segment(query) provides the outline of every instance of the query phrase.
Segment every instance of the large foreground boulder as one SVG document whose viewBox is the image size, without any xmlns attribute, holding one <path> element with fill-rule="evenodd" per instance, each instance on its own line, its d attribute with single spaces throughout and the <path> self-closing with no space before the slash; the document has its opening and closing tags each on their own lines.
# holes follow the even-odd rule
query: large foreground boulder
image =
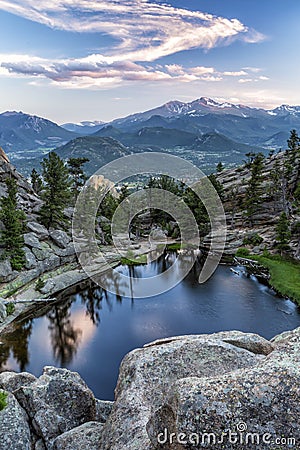
<svg viewBox="0 0 300 450">
<path fill-rule="evenodd" d="M 99 441 L 103 426 L 103 424 L 96 422 L 88 422 L 67 432 L 56 438 L 53 445 L 55 450 L 84 450 L 82 449 L 91 450 L 99 450 Z"/>
<path fill-rule="evenodd" d="M 7 372 L 0 374 L 0 388 L 11 391 L 8 395 L 8 405 L 0 414 L 0 449 L 69 450 L 186 450 L 198 449 L 267 450 L 271 449 L 299 448 L 300 438 L 299 418 L 300 414 L 300 328 L 282 334 L 269 341 L 257 335 L 235 331 L 206 335 L 181 336 L 153 342 L 128 354 L 122 362 L 114 403 L 97 400 L 77 373 L 51 367 L 46 367 L 42 376 L 38 378 L 26 373 L 18 374 Z"/>
<path fill-rule="evenodd" d="M 211 449 L 264 450 L 290 448 L 299 448 L 300 438 L 299 418 L 300 414 L 300 328 L 276 337 L 270 342 L 256 335 L 237 332 L 225 332 L 207 336 L 185 336 L 155 342 L 132 352 L 123 361 L 120 372 L 114 407 L 101 435 L 101 449 L 144 450 L 177 450 L 206 448 Z"/>
<path fill-rule="evenodd" d="M 0 450 L 31 450 L 31 437 L 29 425 L 28 416 L 18 403 L 12 394 L 8 393 L 7 396 L 7 406 L 0 413 Z"/>
<path fill-rule="evenodd" d="M 37 436 L 41 437 L 50 450 L 52 447 L 52 442 L 57 436 L 78 426 L 86 422 L 95 420 L 96 414 L 96 410 L 95 399 L 93 394 L 81 378 L 78 373 L 72 372 L 65 369 L 57 369 L 53 367 L 45 367 L 42 376 L 29 385 L 21 387 L 13 392 L 18 401 L 27 412 L 32 422 L 33 427 Z"/>
<path fill-rule="evenodd" d="M 173 394 L 178 382 L 189 379 L 197 381 L 216 379 L 226 373 L 231 373 L 243 371 L 244 376 L 263 361 L 274 348 L 271 343 L 256 335 L 237 332 L 226 332 L 212 335 L 186 336 L 172 338 L 154 342 L 141 349 L 135 350 L 127 355 L 122 363 L 116 393 L 116 400 L 111 414 L 104 428 L 101 439 L 101 449 L 110 450 L 148 450 L 155 448 L 155 437 L 163 428 L 156 426 L 154 419 L 169 396 Z M 170 424 L 170 418 L 164 423 Z"/>
<path fill-rule="evenodd" d="M 6 371 L 8 372 L 2 372 L 0 375 L 0 388 L 6 391 L 13 393 L 21 387 L 28 386 L 33 383 L 37 380 L 35 376 L 29 373 L 25 372 L 19 373 L 12 372 Z"/>
</svg>

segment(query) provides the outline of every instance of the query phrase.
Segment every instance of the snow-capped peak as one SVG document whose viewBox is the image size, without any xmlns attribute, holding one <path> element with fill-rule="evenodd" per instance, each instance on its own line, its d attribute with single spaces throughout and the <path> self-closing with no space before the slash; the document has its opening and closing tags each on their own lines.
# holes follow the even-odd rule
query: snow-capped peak
<svg viewBox="0 0 300 450">
<path fill-rule="evenodd" d="M 0 114 L 0 115 L 4 117 L 10 117 L 22 115 L 25 114 L 21 111 L 17 112 L 18 111 L 6 111 Z"/>
</svg>

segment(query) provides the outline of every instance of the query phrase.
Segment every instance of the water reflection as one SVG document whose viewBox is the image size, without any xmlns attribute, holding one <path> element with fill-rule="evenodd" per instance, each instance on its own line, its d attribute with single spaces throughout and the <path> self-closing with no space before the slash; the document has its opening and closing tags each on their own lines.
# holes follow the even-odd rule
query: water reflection
<svg viewBox="0 0 300 450">
<path fill-rule="evenodd" d="M 13 332 L 9 334 L 6 338 L 2 339 L 0 346 L 0 369 L 4 367 L 11 354 L 18 365 L 20 371 L 24 371 L 29 363 L 29 354 L 28 349 L 29 341 L 32 331 L 32 319 L 28 319 L 23 322 L 18 324 L 17 325 Z"/>
<path fill-rule="evenodd" d="M 71 319 L 71 314 L 70 307 L 74 300 L 68 300 L 66 303 L 54 306 L 47 315 L 49 322 L 48 328 L 50 332 L 50 338 L 52 346 L 54 359 L 60 366 L 65 366 L 73 360 L 73 358 L 77 351 L 79 345 L 82 332 L 80 328 L 75 328 L 72 320 Z"/>
<path fill-rule="evenodd" d="M 124 270 L 123 266 L 107 272 L 103 275 L 97 277 L 93 277 L 104 289 L 115 294 L 117 298 L 124 297 L 139 299 L 159 295 L 171 289 L 182 281 L 189 272 L 198 254 L 191 249 L 187 249 L 177 254 L 174 252 L 159 253 L 160 255 L 157 260 L 147 264 L 147 266 L 134 266 L 130 265 Z M 154 255 L 150 254 L 148 259 L 151 261 Z"/>
<path fill-rule="evenodd" d="M 299 308 L 290 301 L 276 297 L 271 290 L 244 275 L 241 268 L 237 268 L 238 274 L 232 273 L 229 267 L 220 266 L 213 277 L 205 284 L 199 286 L 198 279 L 202 266 L 198 260 L 186 278 L 172 290 L 151 298 L 136 299 L 134 295 L 139 278 L 149 278 L 156 274 L 167 271 L 177 256 L 172 252 L 165 252 L 156 262 L 143 266 L 119 266 L 107 281 L 117 288 L 117 296 L 91 283 L 68 292 L 60 298 L 58 303 L 43 310 L 40 317 L 25 319 L 16 325 L 14 331 L 8 335 L 1 337 L 0 354 L 0 370 L 10 369 L 20 371 L 27 370 L 39 376 L 44 365 L 65 366 L 80 373 L 99 398 L 112 399 L 120 362 L 127 352 L 155 339 L 184 334 L 200 334 L 235 329 L 247 332 L 254 332 L 269 338 L 283 331 L 300 326 Z M 128 297 L 124 296 L 124 278 L 119 278 L 121 273 L 126 275 L 132 295 Z M 187 253 L 182 259 L 184 265 L 184 258 L 190 258 Z"/>
</svg>

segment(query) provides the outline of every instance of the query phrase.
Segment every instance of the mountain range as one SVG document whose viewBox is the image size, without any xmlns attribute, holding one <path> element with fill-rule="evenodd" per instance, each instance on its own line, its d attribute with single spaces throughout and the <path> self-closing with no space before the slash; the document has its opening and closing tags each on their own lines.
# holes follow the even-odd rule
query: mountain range
<svg viewBox="0 0 300 450">
<path fill-rule="evenodd" d="M 50 148 L 54 148 L 71 139 L 75 136 L 73 133 L 46 119 L 36 116 L 14 111 L 6 111 L 0 115 L 0 146 L 4 148 L 6 153 L 17 152 L 22 152 L 25 150 L 31 150 L 43 147 Z"/>
<path fill-rule="evenodd" d="M 220 158 L 230 165 L 239 164 L 248 151 L 262 151 L 266 153 L 272 148 L 277 149 L 286 148 L 286 143 L 291 129 L 300 129 L 300 106 L 285 105 L 269 110 L 224 102 L 218 102 L 205 96 L 188 103 L 172 101 L 153 109 L 104 123 L 100 121 L 85 121 L 78 124 L 68 123 L 61 126 L 46 119 L 11 110 L 0 114 L 0 143 L 18 169 L 23 170 L 29 160 L 39 159 L 51 149 L 71 148 L 74 144 L 80 157 L 83 152 L 89 151 L 96 154 L 91 160 L 108 162 L 108 148 L 111 144 L 111 151 L 119 145 L 129 153 L 147 150 L 166 151 L 186 157 L 196 163 L 205 159 L 204 154 L 211 159 L 210 163 L 214 164 Z M 104 145 L 103 138 L 113 139 Z M 95 138 L 92 146 L 88 136 Z M 103 158 L 98 156 L 98 152 L 103 152 Z"/>
<path fill-rule="evenodd" d="M 274 148 L 278 149 L 286 146 L 286 141 L 292 128 L 300 128 L 300 106 L 283 105 L 272 110 L 268 110 L 224 102 L 219 102 L 205 97 L 187 103 L 172 101 L 154 109 L 112 121 L 110 125 L 124 132 L 133 132 L 145 127 L 159 127 L 170 128 L 198 134 L 214 132 L 222 134 L 235 141 L 250 145 L 267 148 Z"/>
</svg>

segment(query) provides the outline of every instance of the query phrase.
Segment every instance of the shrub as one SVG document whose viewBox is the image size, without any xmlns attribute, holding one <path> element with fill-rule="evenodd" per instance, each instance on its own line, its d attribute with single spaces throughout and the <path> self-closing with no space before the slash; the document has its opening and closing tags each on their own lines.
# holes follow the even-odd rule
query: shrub
<svg viewBox="0 0 300 450">
<path fill-rule="evenodd" d="M 236 256 L 241 257 L 247 257 L 251 254 L 250 253 L 249 249 L 241 247 L 241 248 L 238 249 L 236 253 Z"/>
<path fill-rule="evenodd" d="M 0 411 L 2 411 L 7 405 L 7 393 L 6 393 L 2 391 L 1 393 L 0 391 Z"/>
<path fill-rule="evenodd" d="M 45 282 L 40 278 L 39 278 L 36 283 L 35 285 L 35 289 L 38 291 L 39 291 L 45 286 Z"/>
<path fill-rule="evenodd" d="M 243 245 L 250 245 L 254 246 L 259 245 L 263 242 L 263 238 L 257 233 L 253 233 L 248 235 L 243 239 Z"/>
<path fill-rule="evenodd" d="M 270 252 L 268 251 L 266 247 L 265 247 L 263 251 L 262 256 L 268 258 L 271 256 Z"/>
<path fill-rule="evenodd" d="M 15 309 L 15 304 L 13 302 L 9 302 L 6 306 L 6 309 L 7 315 L 10 315 L 14 313 Z"/>
</svg>

